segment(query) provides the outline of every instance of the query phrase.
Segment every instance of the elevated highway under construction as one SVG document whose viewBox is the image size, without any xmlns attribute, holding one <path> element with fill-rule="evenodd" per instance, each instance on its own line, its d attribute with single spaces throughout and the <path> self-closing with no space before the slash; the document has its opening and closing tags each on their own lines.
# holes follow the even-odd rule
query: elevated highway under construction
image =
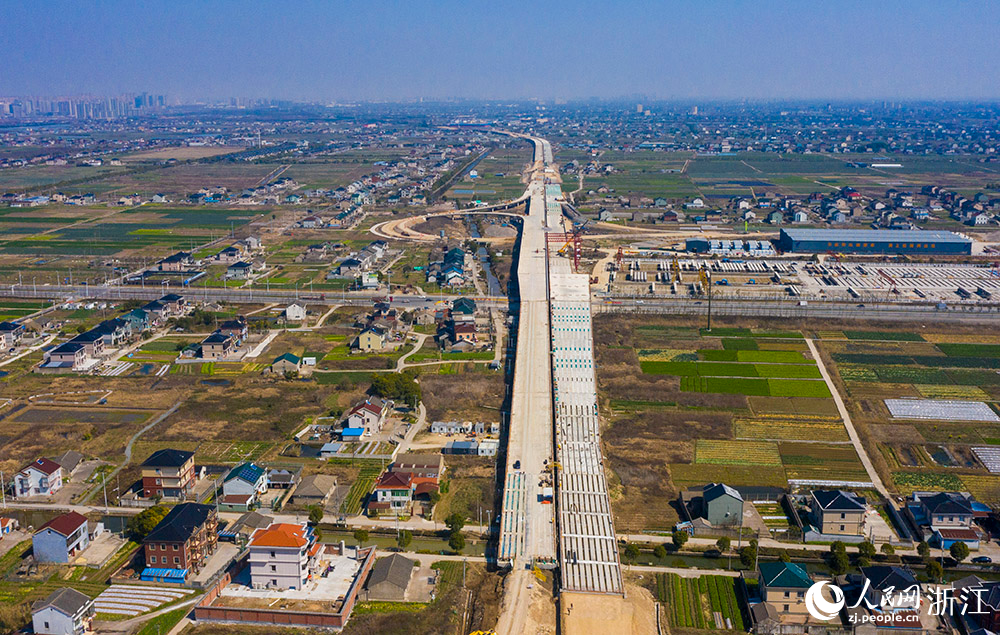
<svg viewBox="0 0 1000 635">
<path fill-rule="evenodd" d="M 559 592 L 624 596 L 624 589 L 600 447 L 588 274 L 572 272 L 573 258 L 553 244 L 570 242 L 562 227 L 562 196 L 548 141 L 535 138 L 535 165 L 529 187 L 527 213 L 522 221 L 517 269 L 518 293 L 515 357 L 497 560 L 513 568 L 498 632 L 523 633 L 533 577 L 526 570 L 558 569 Z"/>
</svg>

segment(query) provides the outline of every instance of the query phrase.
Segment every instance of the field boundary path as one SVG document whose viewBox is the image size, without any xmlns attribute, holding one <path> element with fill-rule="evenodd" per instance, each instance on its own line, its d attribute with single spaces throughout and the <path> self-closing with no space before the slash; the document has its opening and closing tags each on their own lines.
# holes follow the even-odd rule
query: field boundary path
<svg viewBox="0 0 1000 635">
<path fill-rule="evenodd" d="M 167 410 L 151 420 L 148 424 L 134 434 L 127 443 L 124 451 L 125 457 L 124 461 L 104 477 L 103 483 L 116 475 L 129 464 L 132 456 L 132 452 L 134 444 L 143 434 L 178 410 L 185 401 L 182 400 L 175 403 Z M 95 486 L 80 503 L 88 504 L 101 489 Z"/>
<path fill-rule="evenodd" d="M 815 361 L 817 366 L 833 397 L 850 439 L 876 490 L 888 501 L 893 500 L 874 467 L 861 442 L 849 413 L 837 388 L 832 380 L 818 351 L 812 338 L 805 338 L 806 343 Z"/>
</svg>

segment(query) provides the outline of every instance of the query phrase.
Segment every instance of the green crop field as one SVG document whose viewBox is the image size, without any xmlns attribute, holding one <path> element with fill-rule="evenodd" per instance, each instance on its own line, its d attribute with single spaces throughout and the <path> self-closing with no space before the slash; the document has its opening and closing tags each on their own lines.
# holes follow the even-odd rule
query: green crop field
<svg viewBox="0 0 1000 635">
<path fill-rule="evenodd" d="M 692 578 L 681 577 L 674 573 L 665 574 L 661 573 L 655 575 L 655 597 L 664 606 L 670 626 L 676 629 L 696 629 L 727 630 L 730 624 L 735 632 L 745 630 L 737 596 L 736 579 L 728 576 L 704 575 Z M 718 625 L 713 617 L 718 614 L 723 622 Z"/>
<path fill-rule="evenodd" d="M 640 365 L 644 373 L 651 374 L 662 374 L 684 376 L 721 377 L 756 377 L 801 378 L 820 379 L 821 375 L 818 368 L 814 365 L 798 364 L 763 364 L 719 362 L 653 361 L 642 361 Z"/>
<path fill-rule="evenodd" d="M 747 378 L 682 376 L 680 386 L 682 391 L 737 394 L 752 396 L 807 397 L 830 397 L 831 393 L 823 381 L 771 378 Z"/>
<path fill-rule="evenodd" d="M 913 491 L 959 491 L 963 489 L 963 484 L 958 475 L 926 471 L 920 472 L 899 471 L 892 473 L 893 481 L 901 493 L 908 494 Z"/>
<path fill-rule="evenodd" d="M 705 349 L 697 351 L 705 361 L 727 361 L 802 364 L 812 362 L 803 356 L 801 352 L 791 351 L 747 350 L 728 350 Z"/>
<path fill-rule="evenodd" d="M 974 357 L 981 358 L 985 357 L 996 358 L 1000 358 L 1000 345 L 990 344 L 948 343 L 938 343 L 937 348 L 950 357 Z"/>
</svg>

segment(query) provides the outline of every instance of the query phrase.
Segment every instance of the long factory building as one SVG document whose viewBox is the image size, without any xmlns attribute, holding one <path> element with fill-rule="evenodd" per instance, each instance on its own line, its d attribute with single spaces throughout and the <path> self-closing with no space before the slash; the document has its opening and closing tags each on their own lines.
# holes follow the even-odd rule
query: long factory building
<svg viewBox="0 0 1000 635">
<path fill-rule="evenodd" d="M 957 233 L 948 231 L 912 230 L 866 230 L 789 228 L 781 230 L 777 245 L 782 252 L 805 253 L 905 254 L 967 255 L 972 253 L 972 239 Z"/>
</svg>

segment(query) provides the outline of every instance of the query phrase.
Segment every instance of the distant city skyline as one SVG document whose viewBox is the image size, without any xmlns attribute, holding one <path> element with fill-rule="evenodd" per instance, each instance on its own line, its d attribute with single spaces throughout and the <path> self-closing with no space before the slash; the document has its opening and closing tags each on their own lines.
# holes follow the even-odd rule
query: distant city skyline
<svg viewBox="0 0 1000 635">
<path fill-rule="evenodd" d="M 0 96 L 71 96 L 157 93 L 179 102 L 259 98 L 309 102 L 408 101 L 417 99 L 540 100 L 616 99 L 642 96 L 649 100 L 834 100 L 1000 100 L 1000 55 L 994 32 L 1000 21 L 1000 4 L 982 1 L 959 3 L 833 0 L 824 3 L 724 1 L 643 3 L 556 2 L 544 5 L 481 5 L 443 0 L 439 2 L 211 2 L 177 0 L 173 2 L 13 3 L 5 7 L 5 28 L 0 35 Z"/>
</svg>

